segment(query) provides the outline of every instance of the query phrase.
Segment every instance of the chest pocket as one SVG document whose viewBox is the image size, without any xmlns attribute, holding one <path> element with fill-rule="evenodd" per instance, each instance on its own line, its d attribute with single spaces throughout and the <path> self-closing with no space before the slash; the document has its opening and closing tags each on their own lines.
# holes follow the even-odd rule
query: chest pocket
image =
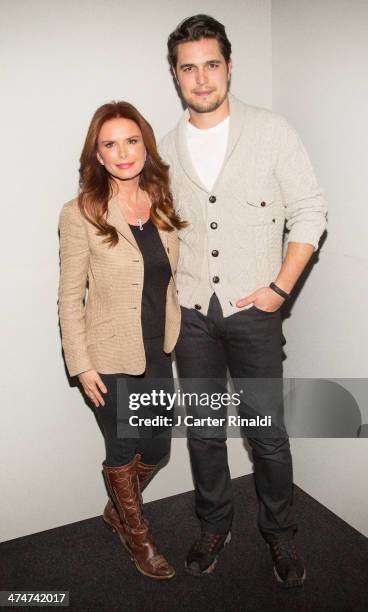
<svg viewBox="0 0 368 612">
<path fill-rule="evenodd" d="M 253 190 L 251 189 L 247 189 L 245 198 L 243 203 L 246 213 L 246 222 L 250 225 L 268 225 L 276 222 L 275 203 L 274 193 L 273 189 L 267 186 L 263 186 Z"/>
</svg>

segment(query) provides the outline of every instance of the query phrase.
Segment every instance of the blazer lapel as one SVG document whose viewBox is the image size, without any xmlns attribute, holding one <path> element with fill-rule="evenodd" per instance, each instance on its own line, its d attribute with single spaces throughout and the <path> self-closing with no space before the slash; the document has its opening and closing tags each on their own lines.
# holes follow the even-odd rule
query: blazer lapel
<svg viewBox="0 0 368 612">
<path fill-rule="evenodd" d="M 108 203 L 108 212 L 107 221 L 116 228 L 116 230 L 138 250 L 140 249 L 130 228 L 121 211 L 119 201 L 115 198 L 111 198 Z M 158 228 L 158 232 L 168 258 L 172 273 L 174 275 L 173 264 L 173 251 L 170 247 L 170 232 Z M 160 216 L 169 222 L 165 215 L 160 210 L 159 212 Z"/>
<path fill-rule="evenodd" d="M 111 198 L 108 203 L 108 210 L 107 221 L 116 228 L 117 231 L 126 239 L 137 249 L 139 250 L 139 248 L 131 230 L 121 211 L 119 201 L 115 198 Z"/>
<path fill-rule="evenodd" d="M 157 228 L 161 240 L 168 258 L 171 268 L 172 276 L 174 276 L 175 271 L 173 267 L 173 259 L 174 255 L 173 248 L 171 248 L 171 244 L 170 236 L 171 232 Z M 158 214 L 168 223 L 170 222 L 164 213 L 160 210 L 158 210 Z"/>
</svg>

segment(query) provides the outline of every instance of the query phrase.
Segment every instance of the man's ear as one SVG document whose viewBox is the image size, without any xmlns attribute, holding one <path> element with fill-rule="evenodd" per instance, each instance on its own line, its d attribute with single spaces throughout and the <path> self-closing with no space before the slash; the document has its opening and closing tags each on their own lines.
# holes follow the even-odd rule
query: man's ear
<svg viewBox="0 0 368 612">
<path fill-rule="evenodd" d="M 227 66 L 228 70 L 228 79 L 229 81 L 231 77 L 232 67 L 232 62 L 230 59 Z"/>
<path fill-rule="evenodd" d="M 179 85 L 179 83 L 176 71 L 174 67 L 172 65 L 171 68 L 171 72 L 173 77 L 178 85 Z"/>
</svg>

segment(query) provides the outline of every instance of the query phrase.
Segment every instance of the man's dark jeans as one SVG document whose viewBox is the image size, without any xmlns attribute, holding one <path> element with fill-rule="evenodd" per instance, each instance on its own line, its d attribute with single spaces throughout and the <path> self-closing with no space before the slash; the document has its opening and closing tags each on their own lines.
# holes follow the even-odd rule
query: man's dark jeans
<svg viewBox="0 0 368 612">
<path fill-rule="evenodd" d="M 283 338 L 280 312 L 268 313 L 253 307 L 224 318 L 218 297 L 213 293 L 209 306 L 208 315 L 203 315 L 197 310 L 182 307 L 182 330 L 175 350 L 179 374 L 185 391 L 185 379 L 206 378 L 226 382 L 227 368 L 233 379 L 279 379 L 280 397 L 275 397 L 273 385 L 259 385 L 261 402 L 271 417 L 277 414 L 280 423 L 280 402 L 282 427 L 279 436 L 268 437 L 257 435 L 248 439 L 253 455 L 256 488 L 259 502 L 258 524 L 263 537 L 269 542 L 279 536 L 294 533 L 296 529 L 292 506 L 293 490 L 292 462 L 288 437 L 283 425 L 282 408 L 282 352 Z M 203 529 L 216 533 L 225 533 L 230 529 L 233 516 L 232 488 L 227 458 L 226 433 L 221 437 L 208 435 L 208 431 L 191 427 L 188 431 L 188 443 L 195 484 L 196 508 Z"/>
</svg>

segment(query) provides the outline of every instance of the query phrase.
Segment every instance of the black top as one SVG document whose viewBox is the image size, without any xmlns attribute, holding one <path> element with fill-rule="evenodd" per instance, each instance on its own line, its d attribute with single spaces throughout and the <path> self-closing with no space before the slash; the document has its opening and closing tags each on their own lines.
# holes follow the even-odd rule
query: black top
<svg viewBox="0 0 368 612">
<path fill-rule="evenodd" d="M 144 281 L 142 297 L 141 316 L 143 338 L 152 338 L 164 336 L 165 322 L 166 294 L 171 275 L 171 269 L 167 255 L 156 226 L 155 227 L 150 218 L 143 226 L 144 230 L 140 230 L 139 226 L 130 225 L 130 228 L 142 254 L 144 263 Z"/>
</svg>

